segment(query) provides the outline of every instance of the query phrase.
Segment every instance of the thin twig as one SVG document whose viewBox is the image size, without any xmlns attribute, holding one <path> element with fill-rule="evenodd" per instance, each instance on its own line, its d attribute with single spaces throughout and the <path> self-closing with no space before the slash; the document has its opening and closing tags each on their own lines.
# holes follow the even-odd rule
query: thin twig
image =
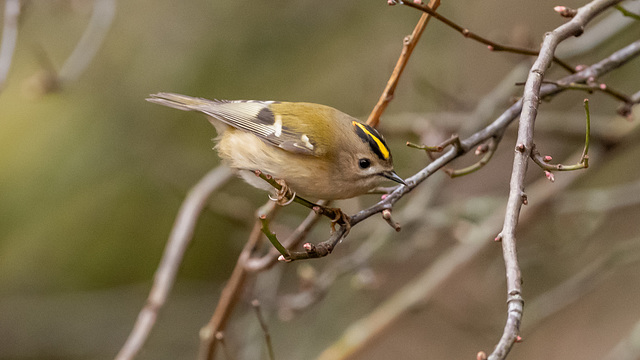
<svg viewBox="0 0 640 360">
<path fill-rule="evenodd" d="M 277 251 L 284 257 L 285 261 L 290 257 L 289 252 L 280 242 L 275 234 L 270 230 L 269 225 L 269 221 L 265 215 L 260 215 L 259 220 L 261 223 L 261 230 L 265 235 Z"/>
<path fill-rule="evenodd" d="M 501 139 L 501 136 L 497 136 L 491 138 L 486 146 L 486 148 L 482 148 L 481 151 L 484 152 L 484 156 L 478 161 L 476 163 L 464 168 L 455 170 L 451 169 L 445 169 L 445 173 L 452 178 L 468 175 L 480 169 L 489 163 L 496 151 L 499 143 Z"/>
<path fill-rule="evenodd" d="M 428 13 L 423 13 L 413 31 L 411 35 L 406 36 L 403 40 L 403 45 L 402 50 L 391 76 L 386 86 L 368 119 L 367 124 L 373 127 L 377 127 L 380 117 L 394 96 L 396 87 L 412 53 L 429 21 L 431 17 Z M 440 0 L 431 0 L 429 4 L 429 8 L 435 11 L 440 6 Z"/>
<path fill-rule="evenodd" d="M 5 0 L 4 21 L 4 26 L 2 32 L 2 37 L 0 47 L 0 92 L 4 89 L 5 83 L 7 79 L 16 45 L 18 32 L 18 23 L 20 11 L 20 0 Z"/>
<path fill-rule="evenodd" d="M 547 156 L 543 157 L 537 149 L 535 144 L 532 145 L 531 154 L 532 159 L 539 167 L 547 172 L 554 171 L 571 171 L 588 168 L 589 166 L 589 161 L 588 153 L 590 141 L 590 122 L 591 124 L 590 118 L 589 103 L 588 99 L 584 99 L 584 103 L 586 115 L 586 121 L 585 142 L 583 150 L 579 160 L 575 165 L 550 164 L 551 157 Z M 547 175 L 553 182 L 553 178 L 551 175 Z"/>
<path fill-rule="evenodd" d="M 195 226 L 201 212 L 206 206 L 206 202 L 210 195 L 231 178 L 232 174 L 229 168 L 221 166 L 207 173 L 189 192 L 178 213 L 161 260 L 154 277 L 154 282 L 145 304 L 139 314 L 135 324 L 127 340 L 117 355 L 115 360 L 129 360 L 134 358 L 141 349 L 154 325 L 160 310 L 166 301 L 173 285 L 184 254 L 192 238 Z"/>
<path fill-rule="evenodd" d="M 283 241 L 282 244 L 287 249 L 297 246 L 300 242 L 304 240 L 313 227 L 317 224 L 321 217 L 322 216 L 313 211 L 311 211 L 305 219 L 288 238 Z M 254 272 L 266 270 L 268 268 L 272 266 L 276 263 L 279 256 L 281 254 L 276 248 L 272 247 L 267 254 L 259 258 L 251 258 L 244 264 L 248 271 Z M 324 206 L 328 203 L 324 201 L 319 201 L 318 204 Z"/>
<path fill-rule="evenodd" d="M 474 33 L 468 29 L 461 26 L 429 8 L 421 4 L 409 0 L 407 1 L 401 1 L 402 4 L 422 11 L 432 16 L 458 32 L 465 37 L 470 38 L 488 46 L 491 51 L 503 51 L 518 54 L 532 56 L 538 56 L 539 52 L 535 50 L 511 46 L 507 46 L 496 43 Z M 574 67 L 559 59 L 554 56 L 553 61 L 569 72 L 574 73 L 575 71 Z"/>
<path fill-rule="evenodd" d="M 252 305 L 256 313 L 257 318 L 264 335 L 267 348 L 270 360 L 275 360 L 274 350 L 273 347 L 269 330 L 263 315 L 262 314 L 259 300 L 256 299 L 252 301 Z"/>
</svg>

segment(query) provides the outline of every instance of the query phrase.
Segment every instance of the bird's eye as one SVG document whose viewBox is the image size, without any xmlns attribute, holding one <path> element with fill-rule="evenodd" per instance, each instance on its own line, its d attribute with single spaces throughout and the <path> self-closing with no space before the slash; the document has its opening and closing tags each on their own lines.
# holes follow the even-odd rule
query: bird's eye
<svg viewBox="0 0 640 360">
<path fill-rule="evenodd" d="M 371 164 L 370 160 L 366 158 L 361 158 L 363 159 L 359 159 L 359 166 L 361 169 L 365 169 L 369 167 Z"/>
</svg>

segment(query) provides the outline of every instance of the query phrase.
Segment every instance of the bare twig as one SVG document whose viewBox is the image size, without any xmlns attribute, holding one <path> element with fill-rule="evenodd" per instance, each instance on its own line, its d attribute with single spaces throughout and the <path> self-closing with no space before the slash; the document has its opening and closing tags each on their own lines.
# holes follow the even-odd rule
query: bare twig
<svg viewBox="0 0 640 360">
<path fill-rule="evenodd" d="M 590 115 L 588 99 L 584 99 L 584 103 L 586 115 L 586 120 L 585 143 L 579 162 L 573 165 L 553 164 L 548 164 L 552 157 L 548 156 L 543 157 L 536 148 L 535 144 L 532 145 L 531 154 L 532 159 L 539 167 L 548 172 L 553 171 L 571 171 L 581 169 L 589 168 L 589 159 L 588 154 L 590 139 Z"/>
<path fill-rule="evenodd" d="M 0 93 L 5 85 L 11 65 L 12 60 L 17 41 L 18 27 L 18 23 L 20 11 L 20 0 L 5 0 L 4 19 L 4 26 L 2 32 L 2 37 L 0 45 Z"/>
<path fill-rule="evenodd" d="M 161 260 L 156 272 L 153 285 L 146 302 L 139 314 L 135 324 L 126 342 L 117 355 L 115 360 L 126 360 L 133 359 L 143 346 L 156 320 L 159 311 L 165 303 L 173 285 L 184 254 L 192 238 L 195 226 L 201 212 L 206 207 L 206 202 L 210 195 L 227 181 L 232 175 L 230 169 L 226 167 L 218 167 L 210 172 L 191 189 L 179 211 Z"/>
<path fill-rule="evenodd" d="M 451 169 L 445 169 L 445 173 L 449 175 L 452 179 L 453 178 L 470 174 L 480 169 L 486 165 L 491 159 L 497 150 L 497 146 L 501 139 L 501 135 L 491 138 L 485 148 L 479 149 L 480 151 L 484 153 L 484 156 L 476 163 L 464 168 L 455 170 Z"/>
<path fill-rule="evenodd" d="M 313 211 L 312 210 L 307 217 L 286 240 L 281 243 L 287 249 L 297 246 L 300 242 L 304 240 L 309 232 L 317 223 L 322 216 Z M 275 248 L 271 248 L 268 254 L 265 255 L 260 258 L 251 258 L 244 264 L 248 271 L 256 272 L 264 270 L 276 263 L 278 258 L 281 253 Z M 318 201 L 319 205 L 326 205 L 325 201 Z"/>
<path fill-rule="evenodd" d="M 554 52 L 560 42 L 572 36 L 580 35 L 584 30 L 585 25 L 598 14 L 620 1 L 614 0 L 596 0 L 580 8 L 575 16 L 568 22 L 551 32 L 546 34 L 538 57 L 532 67 L 526 82 L 522 101 L 523 105 L 519 124 L 517 141 L 504 224 L 501 234 L 507 281 L 508 307 L 506 325 L 502 336 L 496 347 L 488 359 L 492 360 L 503 359 L 507 356 L 518 335 L 524 302 L 522 296 L 522 280 L 517 257 L 515 233 L 521 208 L 525 200 L 524 183 L 529 158 L 533 144 L 534 125 L 541 94 L 542 81 L 546 70 L 554 59 Z"/>
<path fill-rule="evenodd" d="M 380 117 L 390 102 L 393 98 L 396 87 L 410 57 L 431 17 L 428 13 L 423 13 L 418 22 L 411 35 L 406 36 L 403 41 L 403 46 L 401 54 L 382 94 L 367 121 L 367 124 L 376 128 L 380 120 Z M 429 8 L 435 11 L 440 6 L 440 0 L 431 0 L 429 4 Z"/>
<path fill-rule="evenodd" d="M 263 315 L 262 314 L 259 300 L 256 299 L 252 301 L 252 305 L 256 313 L 257 318 L 264 335 L 267 348 L 270 360 L 275 360 L 275 357 L 273 347 L 269 330 Z"/>
<path fill-rule="evenodd" d="M 431 9 L 421 4 L 409 1 L 402 1 L 402 4 L 422 11 L 432 16 L 458 32 L 465 37 L 475 40 L 487 46 L 492 51 L 503 51 L 517 54 L 533 56 L 539 55 L 539 52 L 534 50 L 518 47 L 501 45 L 478 35 L 468 29 L 461 26 L 452 21 Z M 570 65 L 554 56 L 552 60 L 566 70 L 572 73 L 576 70 Z"/>
<path fill-rule="evenodd" d="M 269 221 L 264 213 L 263 215 L 260 215 L 259 219 L 261 223 L 261 230 L 265 235 L 277 251 L 283 256 L 286 262 L 290 257 L 289 252 L 280 242 L 275 234 L 270 231 L 269 225 Z"/>
</svg>

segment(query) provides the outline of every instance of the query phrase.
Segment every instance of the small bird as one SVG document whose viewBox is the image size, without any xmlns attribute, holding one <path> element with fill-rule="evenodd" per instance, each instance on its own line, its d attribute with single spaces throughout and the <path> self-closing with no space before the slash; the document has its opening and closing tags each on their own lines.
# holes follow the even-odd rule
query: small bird
<svg viewBox="0 0 640 360">
<path fill-rule="evenodd" d="M 394 171 L 391 153 L 382 136 L 373 128 L 334 108 L 318 104 L 297 102 L 211 100 L 170 93 L 151 94 L 147 101 L 185 111 L 197 111 L 205 114 L 218 133 L 216 147 L 220 157 L 232 168 L 236 170 L 250 184 L 261 189 L 274 190 L 267 182 L 255 176 L 255 172 L 259 171 L 281 181 L 295 194 L 316 199 L 332 200 L 349 198 L 367 193 L 386 179 L 405 185 L 403 180 Z"/>
</svg>

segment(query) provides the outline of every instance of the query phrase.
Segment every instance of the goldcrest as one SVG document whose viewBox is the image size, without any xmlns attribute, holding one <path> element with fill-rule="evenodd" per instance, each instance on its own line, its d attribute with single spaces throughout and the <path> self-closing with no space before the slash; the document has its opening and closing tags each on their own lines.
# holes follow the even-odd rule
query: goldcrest
<svg viewBox="0 0 640 360">
<path fill-rule="evenodd" d="M 254 172 L 258 170 L 286 183 L 290 190 L 303 197 L 328 200 L 349 198 L 366 193 L 388 179 L 404 185 L 404 181 L 394 172 L 391 153 L 383 138 L 376 130 L 348 115 L 328 106 L 299 102 L 210 100 L 171 93 L 158 93 L 150 96 L 147 101 L 185 111 L 198 111 L 204 113 L 217 131 L 217 149 L 220 156 L 232 168 L 237 169 L 242 177 L 253 186 L 264 189 L 274 190 L 267 182 L 255 176 Z"/>
</svg>

